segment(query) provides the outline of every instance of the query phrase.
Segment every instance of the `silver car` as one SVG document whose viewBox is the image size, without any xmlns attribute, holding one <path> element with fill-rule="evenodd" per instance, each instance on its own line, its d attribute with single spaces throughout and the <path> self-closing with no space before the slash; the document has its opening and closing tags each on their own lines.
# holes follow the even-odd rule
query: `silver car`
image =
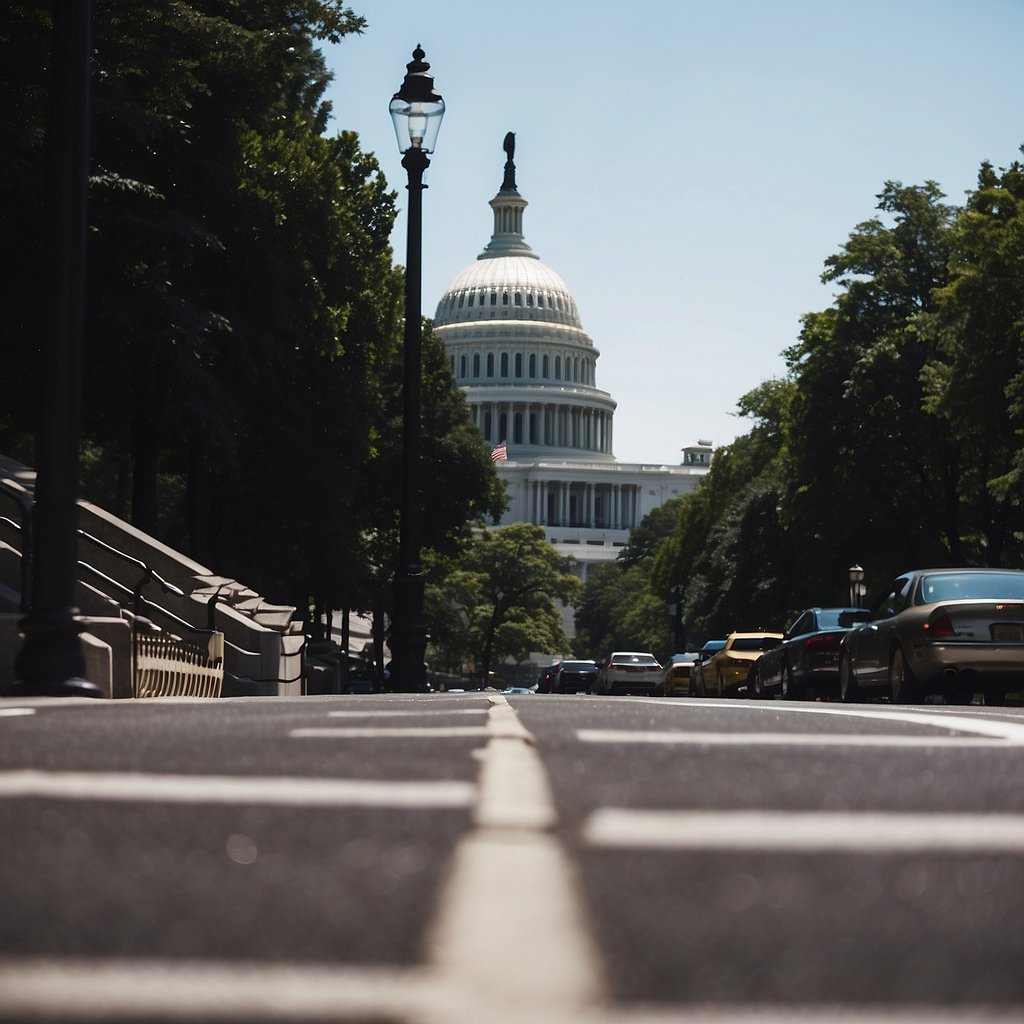
<svg viewBox="0 0 1024 1024">
<path fill-rule="evenodd" d="M 1007 691 L 1024 691 L 1024 571 L 964 568 L 909 571 L 894 580 L 871 607 L 869 620 L 850 629 L 841 642 L 839 660 L 839 687 L 843 701 L 854 702 L 869 692 L 887 696 L 895 703 L 921 702 L 927 695 L 942 694 L 949 703 L 970 703 L 975 693 L 982 693 L 986 704 L 1003 705 Z"/>
</svg>

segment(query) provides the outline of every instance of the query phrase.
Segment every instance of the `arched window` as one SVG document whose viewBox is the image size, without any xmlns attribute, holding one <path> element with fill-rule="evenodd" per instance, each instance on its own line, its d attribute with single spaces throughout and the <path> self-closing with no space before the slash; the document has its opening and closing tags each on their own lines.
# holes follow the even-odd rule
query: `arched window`
<svg viewBox="0 0 1024 1024">
<path fill-rule="evenodd" d="M 561 356 L 556 355 L 554 365 L 554 377 L 556 380 L 561 379 Z"/>
<path fill-rule="evenodd" d="M 475 291 L 471 291 L 468 296 L 468 307 L 473 307 L 475 299 Z"/>
<path fill-rule="evenodd" d="M 494 353 L 487 353 L 487 377 L 494 377 Z"/>
<path fill-rule="evenodd" d="M 496 307 L 497 303 L 497 292 L 491 291 L 491 305 Z"/>
<path fill-rule="evenodd" d="M 537 365 L 536 354 L 531 353 L 529 357 L 529 378 L 536 378 L 537 374 Z"/>
<path fill-rule="evenodd" d="M 514 304 L 517 306 L 522 306 L 523 304 L 522 295 L 521 291 L 515 291 Z"/>
<path fill-rule="evenodd" d="M 549 356 L 545 353 L 542 358 L 542 376 L 544 379 L 548 379 L 550 375 L 550 371 Z"/>
<path fill-rule="evenodd" d="M 463 354 L 460 360 L 460 377 L 464 379 L 467 375 L 467 356 Z"/>
<path fill-rule="evenodd" d="M 501 369 L 500 376 L 504 378 L 508 377 L 509 368 L 508 353 L 504 352 L 501 355 Z"/>
<path fill-rule="evenodd" d="M 502 305 L 506 306 L 509 305 L 509 295 L 507 291 L 502 293 Z"/>
<path fill-rule="evenodd" d="M 523 374 L 523 358 L 522 353 L 515 353 L 515 378 L 522 378 Z"/>
</svg>

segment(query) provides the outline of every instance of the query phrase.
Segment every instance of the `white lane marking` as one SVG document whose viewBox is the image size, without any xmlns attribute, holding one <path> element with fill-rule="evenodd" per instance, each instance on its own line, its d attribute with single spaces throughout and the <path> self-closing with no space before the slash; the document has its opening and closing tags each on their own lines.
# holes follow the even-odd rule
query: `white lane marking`
<svg viewBox="0 0 1024 1024">
<path fill-rule="evenodd" d="M 837 715 L 883 721 L 898 722 L 1001 738 L 1015 745 L 1024 744 L 1024 724 L 1019 720 L 1009 721 L 999 718 L 985 718 L 977 714 L 950 713 L 943 711 L 919 712 L 890 709 L 872 709 L 819 705 L 800 707 L 796 706 L 778 705 L 764 710 L 777 711 L 793 714 Z"/>
<path fill-rule="evenodd" d="M 81 799 L 200 804 L 246 804 L 269 805 L 408 808 L 449 808 L 470 806 L 475 794 L 473 783 L 447 780 L 435 781 L 397 781 L 326 779 L 322 778 L 179 775 L 135 773 L 21 771 L 0 772 L 0 798 L 31 797 L 54 799 Z"/>
<path fill-rule="evenodd" d="M 13 707 L 11 708 L 0 708 L 0 717 L 11 717 L 31 715 L 35 714 L 35 708 L 19 707 Z"/>
<path fill-rule="evenodd" d="M 44 1018 L 65 1021 L 131 1021 L 150 1019 L 172 1022 L 231 1020 L 293 1024 L 385 1019 L 419 1024 L 471 1020 L 437 980 L 421 969 L 293 965 L 259 963 L 132 960 L 9 960 L 0 967 L 0 1008 L 5 1020 Z M 730 1024 L 1008 1024 L 1020 1021 L 1019 1007 L 972 1006 L 876 1005 L 870 1007 L 799 1005 L 780 1007 L 767 1005 L 635 1006 L 589 1007 L 575 1014 L 558 1005 L 558 1015 L 520 1016 L 517 1000 L 505 1005 L 489 1005 L 484 1020 L 491 1024 Z M 514 974 L 499 967 L 473 969 L 472 961 L 463 965 L 465 975 Z"/>
<path fill-rule="evenodd" d="M 451 726 L 450 727 L 313 727 L 292 729 L 288 735 L 293 738 L 450 738 L 488 735 L 487 726 Z"/>
<path fill-rule="evenodd" d="M 557 817 L 546 776 L 531 735 L 522 726 L 514 710 L 502 696 L 495 695 L 489 717 L 490 739 L 483 752 L 480 794 L 473 828 L 459 843 L 428 944 L 440 1002 L 423 1016 L 429 1024 L 454 1021 L 531 1022 L 597 1021 L 605 994 L 598 957 L 576 885 L 572 862 L 552 829 Z M 505 951 L 510 962 L 481 963 L 489 951 Z"/>
<path fill-rule="evenodd" d="M 936 736 L 901 736 L 878 734 L 861 735 L 855 734 L 830 735 L 825 734 L 771 733 L 741 732 L 737 733 L 664 731 L 591 730 L 577 730 L 577 738 L 582 742 L 596 743 L 673 744 L 744 746 L 770 745 L 775 746 L 943 747 L 1005 747 L 1009 745 L 1006 740 L 985 738 Z"/>
<path fill-rule="evenodd" d="M 336 966 L 287 966 L 238 962 L 196 962 L 71 959 L 59 961 L 42 960 L 10 961 L 0 967 L 0 1007 L 6 1020 L 43 1016 L 47 1019 L 132 1021 L 142 1019 L 178 1020 L 331 1021 L 412 1015 L 424 995 L 422 972 Z"/>
<path fill-rule="evenodd" d="M 602 808 L 593 813 L 583 827 L 583 838 L 590 846 L 624 848 L 755 850 L 759 851 L 880 853 L 913 851 L 992 852 L 1020 853 L 1024 848 L 1024 815 L 981 814 L 917 814 L 858 812 L 785 812 L 779 811 L 695 812 Z"/>
<path fill-rule="evenodd" d="M 487 708 L 482 707 L 478 708 L 465 708 L 439 709 L 426 711 L 422 709 L 398 710 L 354 710 L 332 711 L 328 712 L 328 718 L 385 718 L 414 717 L 418 720 L 432 716 L 469 715 L 483 716 L 487 714 Z"/>
</svg>

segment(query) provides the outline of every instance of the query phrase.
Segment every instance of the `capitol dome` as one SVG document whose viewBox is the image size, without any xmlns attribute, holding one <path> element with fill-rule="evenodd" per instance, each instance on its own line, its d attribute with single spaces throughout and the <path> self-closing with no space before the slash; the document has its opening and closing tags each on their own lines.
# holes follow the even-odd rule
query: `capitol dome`
<svg viewBox="0 0 1024 1024">
<path fill-rule="evenodd" d="M 437 306 L 433 327 L 444 343 L 454 377 L 463 390 L 475 421 L 485 440 L 494 445 L 505 442 L 509 461 L 532 462 L 549 457 L 612 461 L 612 421 L 615 404 L 609 394 L 596 388 L 596 363 L 599 353 L 583 328 L 577 305 L 564 280 L 537 257 L 523 237 L 522 222 L 527 202 L 519 193 L 515 182 L 514 137 L 510 132 L 505 141 L 507 159 L 502 187 L 490 203 L 494 218 L 493 236 L 478 258 L 452 280 Z"/>
</svg>

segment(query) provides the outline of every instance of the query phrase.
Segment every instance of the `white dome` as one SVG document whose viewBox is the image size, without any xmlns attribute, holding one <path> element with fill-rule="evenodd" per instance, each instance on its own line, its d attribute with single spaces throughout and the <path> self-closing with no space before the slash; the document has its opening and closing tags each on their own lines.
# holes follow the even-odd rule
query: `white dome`
<svg viewBox="0 0 1024 1024">
<path fill-rule="evenodd" d="M 533 256 L 489 256 L 485 255 L 459 273 L 448 286 L 437 307 L 435 322 L 437 326 L 491 319 L 513 319 L 556 323 L 582 329 L 577 306 L 565 283 L 557 273 Z"/>
</svg>

